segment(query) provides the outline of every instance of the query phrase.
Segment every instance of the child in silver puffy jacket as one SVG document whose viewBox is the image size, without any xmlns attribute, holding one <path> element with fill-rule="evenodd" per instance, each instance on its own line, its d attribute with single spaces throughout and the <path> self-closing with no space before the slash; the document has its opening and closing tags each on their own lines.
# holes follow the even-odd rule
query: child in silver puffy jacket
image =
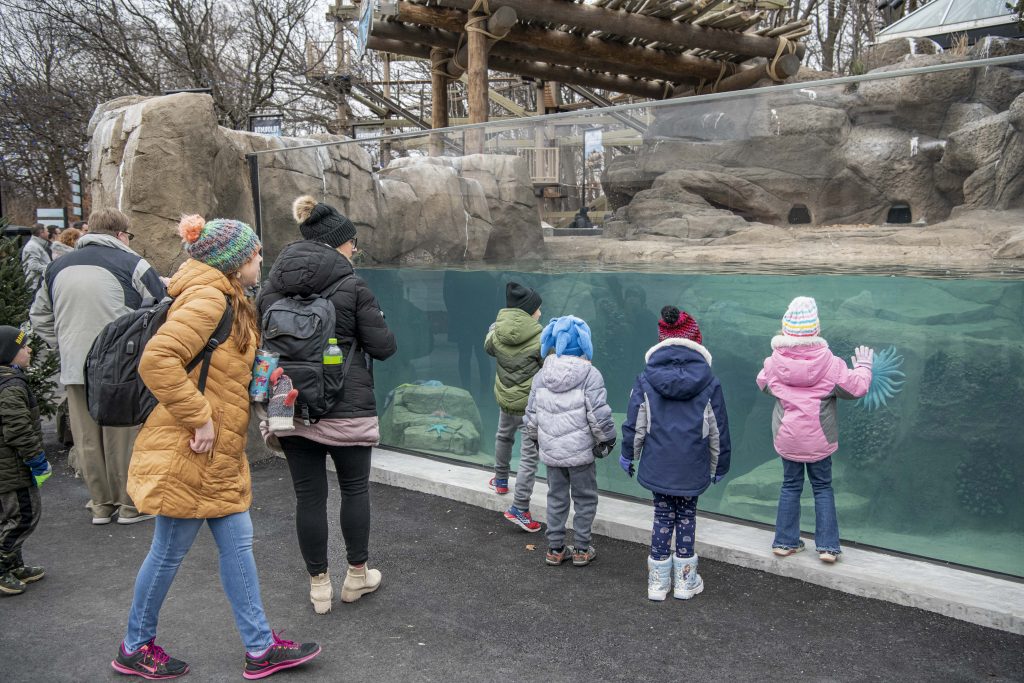
<svg viewBox="0 0 1024 683">
<path fill-rule="evenodd" d="M 590 328 L 584 321 L 572 315 L 551 320 L 542 332 L 541 345 L 542 369 L 534 376 L 524 419 L 524 439 L 531 439 L 537 444 L 540 460 L 547 466 L 548 486 L 547 513 L 548 565 L 561 565 L 570 555 L 574 566 L 585 566 L 595 559 L 596 551 L 591 544 L 591 528 L 596 513 L 598 498 L 595 457 L 604 457 L 614 446 L 616 433 L 603 376 L 591 363 L 593 352 Z M 574 526 L 575 546 L 565 547 L 565 530 L 571 498 L 575 507 Z"/>
</svg>

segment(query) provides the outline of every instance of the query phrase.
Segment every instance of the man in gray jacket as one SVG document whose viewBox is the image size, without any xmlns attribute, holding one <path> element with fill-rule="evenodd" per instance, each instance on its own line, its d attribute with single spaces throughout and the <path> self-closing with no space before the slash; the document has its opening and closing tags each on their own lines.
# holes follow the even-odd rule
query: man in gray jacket
<svg viewBox="0 0 1024 683">
<path fill-rule="evenodd" d="M 36 223 L 33 228 L 32 236 L 22 250 L 21 261 L 27 284 L 31 292 L 36 292 L 39 288 L 46 268 L 50 263 L 52 259 L 49 248 L 50 244 L 48 237 L 48 228 L 40 223 Z"/>
<path fill-rule="evenodd" d="M 616 432 L 602 374 L 591 363 L 593 348 L 590 329 L 584 321 L 572 315 L 550 320 L 541 335 L 541 355 L 545 358 L 542 368 L 534 377 L 525 413 L 523 431 L 524 444 L 528 439 L 537 444 L 540 460 L 547 465 L 548 491 L 547 507 L 548 519 L 547 537 L 549 548 L 545 558 L 547 565 L 559 565 L 571 556 L 573 566 L 585 566 L 595 559 L 597 551 L 590 545 L 592 524 L 596 513 L 598 498 L 595 458 L 607 455 L 615 444 Z M 575 547 L 564 545 L 566 524 L 570 505 L 570 495 L 575 508 L 573 523 Z"/>
<path fill-rule="evenodd" d="M 127 473 L 137 428 L 100 427 L 89 415 L 86 399 L 84 369 L 86 357 L 94 340 L 108 323 L 128 312 L 139 308 L 145 297 L 163 298 L 166 290 L 155 270 L 128 246 L 132 237 L 127 216 L 115 209 L 99 209 L 89 217 L 90 232 L 79 239 L 75 251 L 60 258 L 45 270 L 42 286 L 31 308 L 32 329 L 51 346 L 59 349 L 61 360 L 61 382 L 66 386 L 71 427 L 80 466 L 91 498 L 87 506 L 92 510 L 92 524 L 108 524 L 116 511 L 119 524 L 128 524 L 152 517 L 140 514 L 126 491 Z"/>
</svg>

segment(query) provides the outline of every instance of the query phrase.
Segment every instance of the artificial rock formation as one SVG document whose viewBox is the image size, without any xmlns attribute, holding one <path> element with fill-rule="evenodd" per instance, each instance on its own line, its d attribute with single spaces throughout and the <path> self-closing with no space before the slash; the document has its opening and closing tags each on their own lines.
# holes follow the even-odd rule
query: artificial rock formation
<svg viewBox="0 0 1024 683">
<path fill-rule="evenodd" d="M 268 254 L 273 256 L 285 244 L 300 237 L 289 207 L 294 197 L 306 193 L 325 198 L 351 218 L 360 231 L 361 243 L 372 255 L 379 217 L 369 156 L 356 144 L 287 151 L 291 148 L 318 142 L 340 142 L 344 139 L 325 135 L 310 139 L 272 137 L 220 128 L 209 96 L 184 93 L 154 98 L 126 97 L 99 105 L 90 123 L 91 145 L 90 175 L 93 207 L 117 206 L 129 216 L 137 238 L 132 245 L 162 272 L 169 273 L 184 259 L 175 225 L 182 214 L 197 213 L 206 217 L 232 217 L 254 224 L 254 210 L 245 153 L 277 148 L 282 152 L 261 156 L 263 240 Z"/>
<path fill-rule="evenodd" d="M 673 207 L 663 223 L 699 223 L 708 211 L 693 196 L 751 223 L 833 225 L 884 224 L 894 215 L 918 225 L 932 225 L 949 219 L 955 207 L 973 211 L 1024 208 L 1024 70 L 1015 64 L 971 69 L 969 60 L 958 69 L 862 82 L 856 86 L 820 88 L 809 82 L 803 88 L 744 95 L 735 99 L 659 108 L 640 148 L 612 159 L 601 182 L 615 213 L 607 226 L 612 235 L 672 237 L 671 233 L 650 224 L 651 206 Z M 962 62 L 964 57 L 941 53 L 923 44 L 903 42 L 872 55 L 879 65 L 873 73 Z M 1024 41 L 990 39 L 972 49 L 976 57 L 1024 53 Z M 723 235 L 698 234 L 687 228 L 676 236 L 712 243 Z M 741 228 L 725 227 L 730 243 L 742 241 Z"/>
<path fill-rule="evenodd" d="M 128 213 L 138 239 L 132 245 L 163 273 L 171 273 L 184 258 L 175 227 L 182 214 L 197 213 L 207 217 L 233 217 L 255 225 L 254 206 L 246 154 L 276 150 L 259 156 L 262 234 L 267 256 L 272 259 L 284 245 L 301 237 L 291 214 L 291 202 L 300 194 L 310 194 L 338 208 L 356 224 L 362 256 L 367 262 L 448 263 L 489 259 L 534 259 L 543 257 L 543 238 L 531 181 L 524 162 L 515 156 L 479 155 L 433 159 L 414 157 L 396 159 L 375 178 L 369 153 L 358 143 L 343 144 L 347 138 L 323 135 L 306 138 L 274 137 L 226 129 L 218 125 L 211 97 L 185 93 L 154 98 L 126 97 L 99 105 L 90 124 L 91 146 L 90 174 L 93 207 L 114 206 Z"/>
</svg>

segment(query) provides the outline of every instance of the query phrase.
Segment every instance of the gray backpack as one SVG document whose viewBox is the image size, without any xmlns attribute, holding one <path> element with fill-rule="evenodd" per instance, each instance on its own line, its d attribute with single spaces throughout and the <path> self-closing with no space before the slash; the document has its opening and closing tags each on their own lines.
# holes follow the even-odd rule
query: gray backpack
<svg viewBox="0 0 1024 683">
<path fill-rule="evenodd" d="M 323 365 L 323 355 L 331 338 L 336 337 L 336 310 L 331 298 L 348 276 L 322 293 L 305 297 L 297 295 L 281 298 L 264 311 L 261 322 L 262 349 L 278 353 L 280 357 L 279 365 L 290 378 L 299 395 L 296 405 L 296 415 L 308 422 L 327 415 L 340 395 L 349 364 L 356 347 L 355 341 L 348 351 L 343 365 Z"/>
</svg>

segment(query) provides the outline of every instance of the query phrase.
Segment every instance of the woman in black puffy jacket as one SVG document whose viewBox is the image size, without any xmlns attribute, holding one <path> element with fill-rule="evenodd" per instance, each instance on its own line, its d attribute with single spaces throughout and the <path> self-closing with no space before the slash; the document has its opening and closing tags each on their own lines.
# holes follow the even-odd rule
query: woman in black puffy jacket
<svg viewBox="0 0 1024 683">
<path fill-rule="evenodd" d="M 372 291 L 354 271 L 351 260 L 357 248 L 356 228 L 349 219 L 330 206 L 305 195 L 296 199 L 292 207 L 303 239 L 288 245 L 276 260 L 256 303 L 261 319 L 269 307 L 284 297 L 309 297 L 330 293 L 329 299 L 336 309 L 335 337 L 346 358 L 355 348 L 340 394 L 332 397 L 329 413 L 309 425 L 297 415 L 293 431 L 280 433 L 279 440 L 289 465 L 296 496 L 296 522 L 299 545 L 311 578 L 310 597 L 317 614 L 330 611 L 334 591 L 328 571 L 327 477 L 324 457 L 329 454 L 334 461 L 341 490 L 341 527 L 346 546 L 348 569 L 341 591 L 342 602 L 351 602 L 379 587 L 382 578 L 378 569 L 367 569 L 370 512 L 369 485 L 371 449 L 380 441 L 373 381 L 372 360 L 383 360 L 396 353 L 397 344 Z"/>
</svg>

